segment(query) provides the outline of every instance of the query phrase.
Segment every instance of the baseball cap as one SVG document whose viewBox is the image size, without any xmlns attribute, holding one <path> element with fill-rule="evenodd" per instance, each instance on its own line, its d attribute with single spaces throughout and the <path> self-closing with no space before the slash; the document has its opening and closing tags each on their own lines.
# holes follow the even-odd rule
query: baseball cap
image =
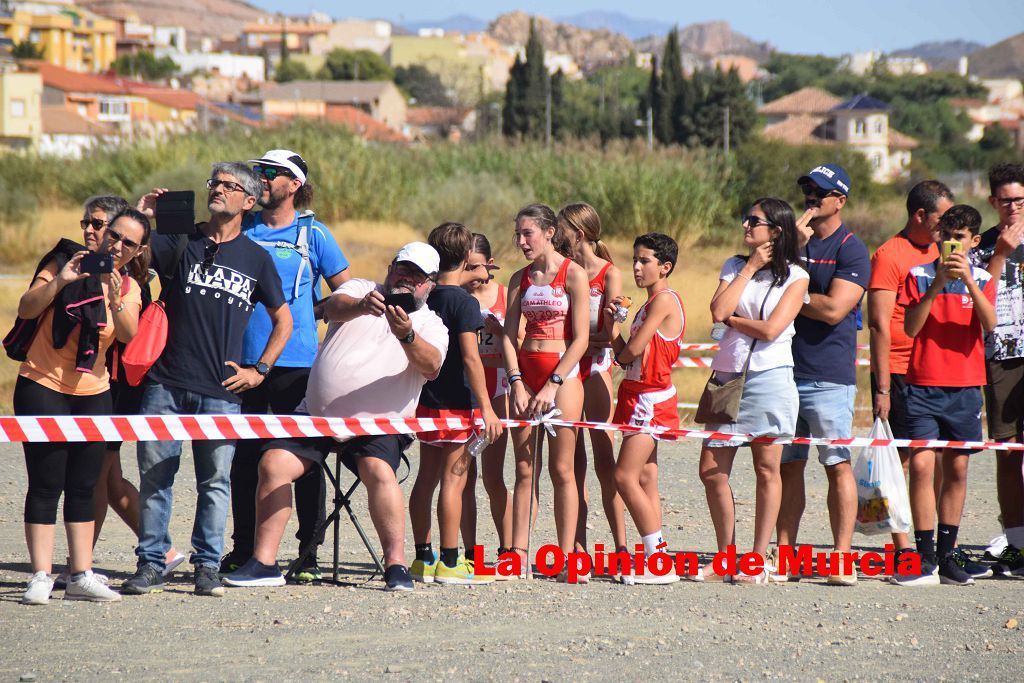
<svg viewBox="0 0 1024 683">
<path fill-rule="evenodd" d="M 394 261 L 410 263 L 418 267 L 421 271 L 427 275 L 432 275 L 438 272 L 440 263 L 440 258 L 438 252 L 428 244 L 423 242 L 413 242 L 407 244 L 400 249 L 396 255 Z"/>
<path fill-rule="evenodd" d="M 259 159 L 250 159 L 247 163 L 281 167 L 287 170 L 298 179 L 301 183 L 305 184 L 308 170 L 307 165 L 300 155 L 292 151 L 284 149 L 275 149 L 267 152 Z"/>
<path fill-rule="evenodd" d="M 797 180 L 798 185 L 811 182 L 824 190 L 836 191 L 848 197 L 850 190 L 850 178 L 847 172 L 840 166 L 836 164 L 826 164 L 818 166 Z"/>
</svg>

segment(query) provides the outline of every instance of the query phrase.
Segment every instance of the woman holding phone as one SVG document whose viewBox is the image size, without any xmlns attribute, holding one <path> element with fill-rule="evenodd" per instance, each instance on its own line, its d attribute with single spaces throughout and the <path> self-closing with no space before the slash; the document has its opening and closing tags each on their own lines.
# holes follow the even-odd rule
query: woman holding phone
<svg viewBox="0 0 1024 683">
<path fill-rule="evenodd" d="M 82 270 L 81 264 L 91 251 L 79 251 L 70 256 L 57 254 L 44 264 L 19 302 L 18 315 L 24 319 L 38 319 L 38 329 L 20 369 L 13 400 L 16 415 L 107 415 L 111 413 L 110 379 L 105 362 L 105 351 L 115 340 L 127 342 L 137 333 L 141 301 L 140 287 L 133 279 L 121 276 L 121 269 L 149 244 L 149 220 L 135 209 L 126 208 L 108 222 L 96 253 L 108 256 L 112 271 L 100 275 Z M 47 604 L 53 587 L 51 574 L 58 500 L 64 495 L 64 519 L 70 557 L 70 575 L 64 598 L 91 601 L 118 601 L 121 596 L 108 588 L 105 582 L 91 571 L 95 515 L 93 493 L 103 465 L 105 449 L 104 442 L 66 443 L 23 443 L 28 479 L 25 507 L 25 532 L 33 574 L 22 600 L 26 604 Z"/>
</svg>

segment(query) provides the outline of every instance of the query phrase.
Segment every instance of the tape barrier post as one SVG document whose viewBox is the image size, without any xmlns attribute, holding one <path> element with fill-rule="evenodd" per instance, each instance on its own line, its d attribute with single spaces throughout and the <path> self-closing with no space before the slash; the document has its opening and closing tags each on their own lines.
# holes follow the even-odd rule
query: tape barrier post
<svg viewBox="0 0 1024 683">
<path fill-rule="evenodd" d="M 189 416 L 171 415 L 98 416 L 0 416 L 0 443 L 192 440 L 232 440 L 316 437 L 320 436 L 347 437 L 387 434 L 409 434 L 452 429 L 466 429 L 472 426 L 469 420 L 454 418 L 410 418 L 388 417 L 332 418 L 309 416 L 213 414 Z M 674 430 L 597 422 L 550 419 L 546 417 L 538 421 L 502 419 L 505 427 L 522 427 L 540 424 L 546 429 L 561 427 L 650 434 L 663 440 L 694 439 L 716 439 L 747 443 L 819 445 L 839 445 L 852 447 L 885 446 L 920 448 L 950 448 L 968 450 L 1024 451 L 1024 444 L 1015 442 L 884 439 L 857 437 L 838 439 L 802 437 L 752 437 L 748 435 L 692 429 Z"/>
</svg>

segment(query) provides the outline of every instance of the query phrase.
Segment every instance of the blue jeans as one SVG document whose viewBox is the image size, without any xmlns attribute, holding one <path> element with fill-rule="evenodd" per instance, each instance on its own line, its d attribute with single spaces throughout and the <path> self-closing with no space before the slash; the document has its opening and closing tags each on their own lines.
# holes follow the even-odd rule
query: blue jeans
<svg viewBox="0 0 1024 683">
<path fill-rule="evenodd" d="M 856 386 L 796 378 L 796 383 L 799 399 L 799 407 L 795 436 L 822 438 L 851 438 Z M 817 446 L 819 462 L 827 467 L 851 461 L 851 449 L 846 446 Z M 800 460 L 806 461 L 809 456 L 809 446 L 789 444 L 783 448 L 782 463 Z"/>
<path fill-rule="evenodd" d="M 136 550 L 139 566 L 147 564 L 162 571 L 165 565 L 165 555 L 172 545 L 168 529 L 173 499 L 172 487 L 179 468 L 182 442 L 178 441 L 149 441 L 138 443 L 140 525 L 139 544 Z M 205 440 L 192 442 L 198 498 L 191 542 L 194 550 L 190 560 L 193 565 L 219 568 L 230 499 L 230 470 L 235 448 L 235 440 Z M 146 385 L 139 414 L 164 415 L 240 414 L 240 404 L 175 387 L 152 383 Z"/>
</svg>

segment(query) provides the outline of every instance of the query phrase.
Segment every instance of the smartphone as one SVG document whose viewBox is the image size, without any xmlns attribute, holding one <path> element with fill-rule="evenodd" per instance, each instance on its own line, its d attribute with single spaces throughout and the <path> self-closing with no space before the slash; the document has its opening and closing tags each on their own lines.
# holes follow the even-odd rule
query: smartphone
<svg viewBox="0 0 1024 683">
<path fill-rule="evenodd" d="M 954 253 L 961 253 L 963 249 L 962 243 L 956 240 L 946 240 L 941 243 L 941 250 L 942 260 L 944 261 L 948 260 L 949 256 Z"/>
<path fill-rule="evenodd" d="M 113 258 L 110 254 L 104 253 L 91 253 L 85 255 L 79 263 L 79 270 L 83 273 L 88 273 L 93 275 L 111 273 L 113 270 Z"/>
<path fill-rule="evenodd" d="M 155 210 L 156 228 L 158 234 L 190 234 L 195 232 L 195 193 L 191 191 L 172 191 L 163 193 L 157 197 Z"/>
<path fill-rule="evenodd" d="M 384 300 L 385 306 L 395 306 L 399 307 L 408 314 L 415 311 L 417 308 L 415 297 L 410 293 L 394 293 L 385 295 Z"/>
</svg>

